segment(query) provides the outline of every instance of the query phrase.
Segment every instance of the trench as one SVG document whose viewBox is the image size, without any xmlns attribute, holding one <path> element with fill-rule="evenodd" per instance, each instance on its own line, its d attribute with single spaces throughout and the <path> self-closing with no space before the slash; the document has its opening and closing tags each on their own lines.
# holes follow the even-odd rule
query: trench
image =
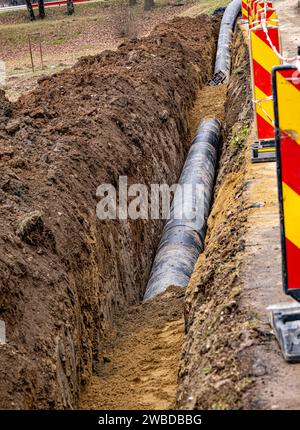
<svg viewBox="0 0 300 430">
<path fill-rule="evenodd" d="M 185 348 L 189 341 L 187 328 L 188 318 L 185 314 L 187 310 L 186 291 L 182 287 L 172 286 L 147 301 L 129 308 L 125 315 L 117 316 L 113 331 L 105 345 L 102 357 L 103 364 L 97 375 L 93 375 L 90 383 L 82 392 L 81 407 L 85 409 L 101 409 L 105 410 L 120 409 L 155 409 L 160 410 L 191 407 L 182 393 L 193 391 L 194 387 L 193 382 L 187 382 L 178 376 L 192 371 L 186 363 Z M 190 134 L 194 135 L 201 120 L 205 118 L 216 118 L 223 123 L 222 139 L 224 144 L 221 150 L 216 182 L 215 200 L 212 211 L 213 215 L 220 205 L 220 198 L 217 198 L 217 192 L 221 189 L 224 194 L 232 195 L 235 190 L 227 183 L 229 174 L 235 170 L 242 169 L 242 154 L 228 143 L 236 131 L 249 122 L 249 88 L 244 83 L 245 99 L 241 98 L 243 82 L 247 80 L 247 49 L 243 43 L 241 31 L 237 28 L 232 49 L 233 62 L 232 71 L 237 74 L 230 78 L 228 85 L 210 86 L 206 85 L 199 89 L 193 108 L 188 115 Z M 201 366 L 195 362 L 196 372 L 201 371 Z M 226 204 L 223 210 L 231 208 L 225 197 Z M 210 229 L 214 228 L 213 219 L 210 223 Z M 198 332 L 198 343 L 201 337 Z M 211 234 L 209 240 L 214 240 Z M 201 403 L 196 406 L 202 408 Z"/>
<path fill-rule="evenodd" d="M 3 174 L 0 185 L 1 217 L 6 234 L 0 237 L 4 252 L 0 260 L 0 316 L 7 328 L 7 343 L 0 346 L 0 363 L 4 382 L 0 388 L 0 407 L 7 409 L 74 408 L 101 409 L 169 409 L 177 406 L 178 374 L 182 366 L 181 351 L 185 337 L 185 290 L 174 286 L 152 300 L 142 303 L 143 295 L 163 226 L 161 222 L 134 221 L 124 224 L 116 221 L 100 222 L 95 217 L 96 189 L 101 182 L 116 184 L 119 175 L 128 175 L 132 183 L 176 183 L 200 118 L 215 117 L 225 121 L 223 136 L 224 148 L 241 107 L 241 98 L 233 101 L 233 93 L 227 93 L 227 86 L 209 87 L 204 84 L 212 77 L 219 24 L 218 19 L 202 16 L 195 19 L 176 19 L 170 24 L 160 25 L 147 39 L 130 41 L 118 50 L 83 59 L 72 69 L 42 80 L 37 90 L 11 105 L 0 92 L 4 129 L 1 133 L 0 161 Z M 228 112 L 223 108 L 229 104 L 236 112 L 233 121 L 227 126 Z M 244 60 L 242 53 L 235 66 L 237 77 Z M 224 172 L 222 164 L 229 154 L 222 149 L 220 172 Z M 234 49 L 240 50 L 238 42 Z"/>
<path fill-rule="evenodd" d="M 173 286 L 167 289 L 167 291 L 146 302 L 133 306 L 127 310 L 124 315 L 118 315 L 114 322 L 114 328 L 105 344 L 101 359 L 102 363 L 97 375 L 93 375 L 90 384 L 82 391 L 81 404 L 82 409 L 101 409 L 105 410 L 118 409 L 155 409 L 159 410 L 174 409 L 176 404 L 177 379 L 180 366 L 181 350 L 183 344 L 185 327 L 184 315 L 185 288 Z M 195 132 L 200 118 L 217 115 L 220 120 L 224 119 L 224 107 L 226 99 L 226 86 L 218 87 L 207 86 L 199 90 L 194 108 L 191 112 L 189 119 L 191 132 Z M 217 106 L 211 101 L 216 99 L 216 95 L 218 99 Z"/>
<path fill-rule="evenodd" d="M 119 315 L 127 315 L 131 306 L 141 301 L 163 225 L 160 220 L 99 220 L 95 211 L 99 201 L 95 191 L 101 183 L 117 186 L 119 176 L 127 176 L 129 184 L 176 183 L 184 162 L 191 138 L 187 119 L 199 89 L 212 76 L 219 20 L 203 15 L 195 19 L 179 18 L 158 26 L 147 38 L 125 42 L 117 51 L 106 51 L 94 57 L 83 58 L 73 67 L 55 75 L 41 79 L 34 91 L 21 97 L 16 103 L 9 102 L 1 90 L 0 95 L 1 136 L 0 143 L 0 215 L 3 228 L 0 234 L 0 245 L 3 252 L 0 259 L 0 319 L 6 324 L 6 343 L 0 345 L 0 362 L 3 382 L 0 386 L 0 407 L 6 409 L 45 409 L 78 408 L 80 393 L 92 376 L 102 372 L 105 341 L 112 336 L 115 321 Z"/>
</svg>

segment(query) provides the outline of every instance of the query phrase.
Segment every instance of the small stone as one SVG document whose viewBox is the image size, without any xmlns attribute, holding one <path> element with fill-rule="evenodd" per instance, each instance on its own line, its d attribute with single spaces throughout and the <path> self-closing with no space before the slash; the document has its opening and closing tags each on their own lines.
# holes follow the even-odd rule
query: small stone
<svg viewBox="0 0 300 430">
<path fill-rule="evenodd" d="M 46 153 L 47 154 L 43 154 L 42 158 L 41 158 L 43 162 L 48 163 L 50 162 L 50 159 L 48 154 Z"/>
<path fill-rule="evenodd" d="M 14 154 L 14 150 L 13 147 L 9 146 L 7 146 L 3 148 L 0 148 L 0 159 L 3 156 L 12 156 Z"/>
<path fill-rule="evenodd" d="M 51 183 L 56 183 L 56 175 L 57 177 L 56 172 L 57 174 L 56 170 L 52 169 L 51 168 L 48 172 L 47 177 L 48 182 Z"/>
<path fill-rule="evenodd" d="M 208 352 L 209 351 L 211 347 L 211 343 L 209 339 L 206 343 L 205 348 L 205 352 Z"/>
<path fill-rule="evenodd" d="M 0 320 L 0 346 L 2 343 L 2 345 L 6 343 L 6 331 L 5 322 L 2 320 Z"/>
<path fill-rule="evenodd" d="M 11 134 L 12 134 L 18 131 L 21 125 L 20 120 L 16 119 L 12 119 L 14 120 L 10 120 L 6 126 L 6 131 Z"/>
<path fill-rule="evenodd" d="M 106 363 L 110 363 L 111 361 L 110 357 L 106 356 L 103 356 L 103 362 Z"/>
<path fill-rule="evenodd" d="M 11 166 L 15 168 L 20 168 L 22 169 L 26 167 L 26 162 L 21 157 L 18 157 L 14 158 L 11 162 Z"/>
<path fill-rule="evenodd" d="M 214 384 L 214 388 L 217 390 L 219 390 L 222 386 L 227 385 L 231 383 L 231 381 L 228 377 L 227 379 L 221 380 L 217 382 Z"/>
<path fill-rule="evenodd" d="M 159 118 L 161 122 L 166 122 L 169 117 L 169 112 L 167 110 L 163 110 L 163 111 L 159 113 Z"/>
<path fill-rule="evenodd" d="M 261 377 L 267 374 L 268 373 L 267 368 L 267 367 L 263 362 L 262 360 L 258 359 L 254 364 L 252 368 L 252 372 L 253 376 L 260 377 Z"/>
</svg>

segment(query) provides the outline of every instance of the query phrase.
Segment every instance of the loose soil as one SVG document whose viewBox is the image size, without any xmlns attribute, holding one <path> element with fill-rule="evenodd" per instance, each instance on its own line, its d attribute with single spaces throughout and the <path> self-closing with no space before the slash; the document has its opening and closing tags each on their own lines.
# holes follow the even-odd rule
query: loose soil
<svg viewBox="0 0 300 430">
<path fill-rule="evenodd" d="M 127 175 L 129 183 L 175 183 L 179 176 L 191 139 L 188 119 L 199 89 L 212 75 L 219 21 L 203 15 L 195 19 L 179 18 L 159 26 L 149 37 L 124 43 L 116 52 L 106 51 L 98 56 L 84 58 L 75 67 L 40 81 L 36 90 L 22 97 L 15 103 L 9 102 L 1 91 L 0 114 L 1 118 L 0 139 L 0 215 L 1 223 L 0 244 L 2 251 L 0 261 L 0 319 L 6 322 L 8 344 L 0 347 L 1 384 L 0 389 L 0 407 L 11 409 L 42 408 L 75 408 L 79 406 L 80 387 L 88 382 L 93 372 L 101 371 L 104 341 L 117 314 L 127 314 L 130 305 L 140 303 L 162 228 L 162 222 L 140 220 L 129 222 L 101 221 L 96 218 L 96 188 L 103 183 L 117 184 L 119 175 Z"/>
<path fill-rule="evenodd" d="M 104 352 L 101 358 L 105 364 L 101 366 L 98 375 L 93 376 L 90 384 L 82 394 L 81 409 L 102 409 L 106 410 L 119 409 L 166 410 L 175 408 L 177 383 L 180 360 L 180 351 L 183 343 L 184 329 L 183 309 L 185 290 L 179 287 L 170 287 L 165 293 L 138 306 L 133 306 L 125 315 L 119 316 L 115 322 L 114 329 L 104 347 Z"/>
</svg>

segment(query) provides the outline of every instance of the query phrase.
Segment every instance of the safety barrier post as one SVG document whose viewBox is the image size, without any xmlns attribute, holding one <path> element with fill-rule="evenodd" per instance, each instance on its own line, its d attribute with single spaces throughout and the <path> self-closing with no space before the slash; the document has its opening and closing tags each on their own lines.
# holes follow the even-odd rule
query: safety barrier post
<svg viewBox="0 0 300 430">
<path fill-rule="evenodd" d="M 253 12 L 254 4 L 255 0 L 248 0 L 248 15 L 249 27 L 251 28 L 253 20 Z"/>
<path fill-rule="evenodd" d="M 257 5 L 256 19 L 260 23 L 265 15 L 266 22 L 268 25 L 272 25 L 274 26 L 278 25 L 278 19 L 277 15 L 276 10 L 273 6 L 273 3 L 270 1 L 264 2 L 266 1 L 260 1 Z"/>
<path fill-rule="evenodd" d="M 242 0 L 242 23 L 244 24 L 248 24 L 248 0 Z"/>
<path fill-rule="evenodd" d="M 273 68 L 272 80 L 274 99 L 275 129 L 277 164 L 278 192 L 280 211 L 282 253 L 283 283 L 285 293 L 300 302 L 300 272 L 299 268 L 300 256 L 300 128 L 300 50 L 298 47 L 298 59 L 295 65 L 284 65 Z M 272 308 L 272 322 L 275 334 L 281 346 L 284 357 L 288 362 L 300 362 L 300 344 L 299 340 L 300 324 L 300 306 L 295 306 L 295 302 L 288 305 L 278 305 Z"/>
<path fill-rule="evenodd" d="M 260 23 L 262 19 L 262 15 L 266 15 L 266 22 L 270 25 L 274 25 L 278 22 L 276 11 L 271 0 L 248 0 L 248 14 L 249 24 L 250 28 L 254 27 Z"/>
<path fill-rule="evenodd" d="M 279 199 L 281 215 L 281 225 L 283 256 L 283 280 L 285 292 L 300 301 L 300 272 L 299 268 L 300 256 L 300 73 L 296 66 L 284 65 L 274 69 L 273 74 L 274 108 L 275 117 L 278 179 Z"/>
<path fill-rule="evenodd" d="M 271 73 L 274 66 L 280 65 L 281 61 L 277 54 L 281 52 L 281 47 L 279 29 L 278 25 L 270 25 L 266 23 L 265 16 L 262 16 L 262 22 L 257 25 L 252 27 L 249 32 L 250 42 L 250 52 L 251 72 L 253 95 L 253 105 L 255 117 L 257 140 L 252 146 L 251 152 L 252 154 L 252 162 L 256 162 L 275 161 L 275 144 L 274 117 L 272 97 L 272 92 Z"/>
</svg>

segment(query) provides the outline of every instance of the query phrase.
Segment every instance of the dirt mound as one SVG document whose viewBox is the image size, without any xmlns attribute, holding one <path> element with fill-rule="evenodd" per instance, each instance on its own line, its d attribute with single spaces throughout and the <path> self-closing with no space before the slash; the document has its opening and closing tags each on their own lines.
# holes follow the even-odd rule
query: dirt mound
<svg viewBox="0 0 300 430">
<path fill-rule="evenodd" d="M 78 407 L 80 386 L 88 380 L 93 370 L 99 370 L 103 341 L 116 311 L 125 312 L 129 304 L 137 303 L 142 296 L 162 226 L 160 221 L 104 222 L 96 219 L 96 188 L 103 183 L 117 184 L 119 175 L 128 175 L 128 183 L 174 183 L 179 176 L 189 143 L 188 114 L 193 105 L 199 86 L 211 76 L 215 54 L 218 20 L 201 15 L 198 19 L 182 18 L 160 26 L 148 37 L 123 44 L 117 52 L 107 51 L 98 56 L 83 59 L 75 67 L 60 74 L 41 80 L 37 89 L 11 105 L 1 96 L 0 114 L 2 118 L 0 132 L 0 218 L 1 222 L 0 245 L 0 319 L 6 322 L 8 344 L 0 347 L 0 365 L 1 371 L 0 408 L 63 408 Z"/>
<path fill-rule="evenodd" d="M 82 395 L 81 407 L 85 409 L 137 409 L 150 410 L 157 409 L 162 410 L 174 408 L 175 404 L 180 357 L 178 353 L 181 349 L 184 332 L 183 310 L 185 290 L 180 287 L 170 287 L 165 293 L 158 296 L 154 299 L 129 309 L 127 314 L 117 317 L 115 328 L 105 346 L 102 358 L 105 364 L 100 368 L 97 376 L 93 376 L 91 384 Z"/>
</svg>

